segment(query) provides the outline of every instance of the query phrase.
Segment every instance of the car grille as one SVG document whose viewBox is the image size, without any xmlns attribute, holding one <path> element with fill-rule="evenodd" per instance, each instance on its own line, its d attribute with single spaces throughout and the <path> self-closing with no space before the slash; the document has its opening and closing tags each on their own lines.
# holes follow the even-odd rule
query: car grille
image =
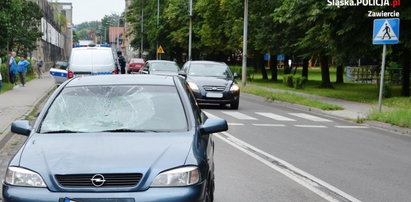
<svg viewBox="0 0 411 202">
<path fill-rule="evenodd" d="M 100 174 L 105 177 L 103 178 L 106 180 L 104 184 L 99 187 L 132 187 L 137 185 L 142 177 L 142 174 L 137 173 L 133 173 L 131 174 Z M 66 187 L 97 187 L 92 183 L 91 179 L 96 175 L 92 174 L 77 174 L 73 175 L 55 175 L 56 179 L 61 186 Z"/>
<path fill-rule="evenodd" d="M 204 90 L 209 91 L 220 91 L 220 92 L 225 90 L 226 87 L 224 86 L 203 86 Z"/>
</svg>

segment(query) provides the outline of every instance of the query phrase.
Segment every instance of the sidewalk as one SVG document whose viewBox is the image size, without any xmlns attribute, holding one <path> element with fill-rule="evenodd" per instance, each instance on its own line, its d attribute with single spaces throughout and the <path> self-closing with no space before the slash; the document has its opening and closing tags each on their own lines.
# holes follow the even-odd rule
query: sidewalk
<svg viewBox="0 0 411 202">
<path fill-rule="evenodd" d="M 339 117 L 344 119 L 348 119 L 355 120 L 359 118 L 365 118 L 368 114 L 372 112 L 373 109 L 377 109 L 379 105 L 375 104 L 370 104 L 357 102 L 349 101 L 338 99 L 315 95 L 304 93 L 292 91 L 271 88 L 252 85 L 255 87 L 263 88 L 264 89 L 273 92 L 290 93 L 299 95 L 317 100 L 327 103 L 336 105 L 340 106 L 344 108 L 344 110 L 339 110 L 331 111 L 321 110 L 323 113 Z"/>
<path fill-rule="evenodd" d="M 48 72 L 45 72 L 42 79 L 34 79 L 27 83 L 25 87 L 20 87 L 6 92 L 0 95 L 0 143 L 5 143 L 4 139 L 9 139 L 7 137 L 9 133 L 9 128 L 12 122 L 18 119 L 22 118 L 33 109 L 40 100 L 47 95 L 47 94 L 55 85 L 53 79 Z"/>
</svg>

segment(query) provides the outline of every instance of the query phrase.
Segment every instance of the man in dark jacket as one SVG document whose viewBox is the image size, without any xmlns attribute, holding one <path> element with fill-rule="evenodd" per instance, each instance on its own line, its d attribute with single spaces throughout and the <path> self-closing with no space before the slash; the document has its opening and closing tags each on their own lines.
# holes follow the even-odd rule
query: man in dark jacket
<svg viewBox="0 0 411 202">
<path fill-rule="evenodd" d="M 126 72 L 125 67 L 126 69 L 126 61 L 124 57 L 123 58 L 122 53 L 121 51 L 117 51 L 118 61 L 118 65 L 120 66 L 120 70 L 121 74 L 125 74 Z"/>
</svg>

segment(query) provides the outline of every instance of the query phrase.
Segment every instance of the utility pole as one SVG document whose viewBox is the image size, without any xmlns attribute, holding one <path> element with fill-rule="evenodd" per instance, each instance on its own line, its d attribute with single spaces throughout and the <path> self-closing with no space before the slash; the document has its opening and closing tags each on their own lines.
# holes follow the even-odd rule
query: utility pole
<svg viewBox="0 0 411 202">
<path fill-rule="evenodd" d="M 244 0 L 244 18 L 243 37 L 243 49 L 242 68 L 242 86 L 245 86 L 246 84 L 247 74 L 247 47 L 248 29 L 248 0 Z"/>
<path fill-rule="evenodd" d="M 188 56 L 188 60 L 191 61 L 192 59 L 192 20 L 193 12 L 192 8 L 193 4 L 192 0 L 189 0 L 189 45 Z"/>
<path fill-rule="evenodd" d="M 141 7 L 142 7 L 141 14 L 141 37 L 140 52 L 140 58 L 143 58 L 143 41 L 144 25 L 144 0 L 142 0 Z"/>
<path fill-rule="evenodd" d="M 157 0 L 157 31 L 159 35 L 159 24 L 160 8 L 160 0 Z M 159 52 L 158 54 L 157 50 L 159 47 L 158 37 L 160 36 L 157 36 L 157 40 L 156 53 L 156 58 L 158 61 L 159 57 Z"/>
</svg>

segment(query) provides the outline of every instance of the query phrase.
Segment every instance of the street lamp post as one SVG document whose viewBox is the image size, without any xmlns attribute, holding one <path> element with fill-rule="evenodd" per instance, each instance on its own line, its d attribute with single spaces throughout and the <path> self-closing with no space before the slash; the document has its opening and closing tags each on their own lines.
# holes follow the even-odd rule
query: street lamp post
<svg viewBox="0 0 411 202">
<path fill-rule="evenodd" d="M 242 68 L 242 86 L 244 86 L 246 85 L 247 73 L 247 47 L 248 29 L 248 0 L 244 0 L 244 19 L 243 38 L 243 49 Z"/>
<path fill-rule="evenodd" d="M 157 0 L 157 31 L 159 35 L 159 24 L 160 8 L 160 0 Z M 159 48 L 159 44 L 158 39 L 159 36 L 157 36 L 157 44 L 156 48 L 157 50 Z M 158 61 L 159 57 L 159 53 L 157 51 L 156 49 L 156 60 L 157 59 Z"/>
<path fill-rule="evenodd" d="M 189 41 L 188 56 L 188 60 L 191 61 L 192 59 L 192 13 L 193 15 L 192 4 L 193 4 L 192 0 L 189 0 Z"/>
<path fill-rule="evenodd" d="M 144 24 L 144 0 L 142 0 L 141 7 L 142 7 L 141 14 L 141 37 L 140 52 L 140 58 L 144 57 L 143 56 L 143 40 Z"/>
</svg>

